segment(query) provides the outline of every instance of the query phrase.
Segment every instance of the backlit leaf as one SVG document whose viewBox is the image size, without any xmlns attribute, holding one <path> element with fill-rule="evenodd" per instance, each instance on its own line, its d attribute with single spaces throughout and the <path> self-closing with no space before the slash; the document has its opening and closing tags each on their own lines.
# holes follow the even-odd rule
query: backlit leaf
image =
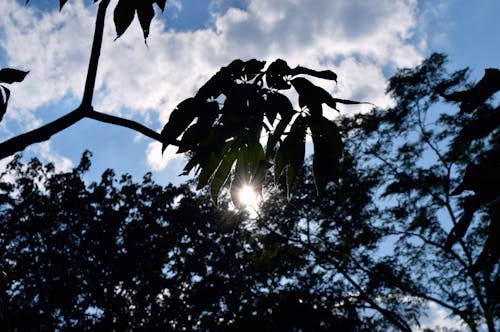
<svg viewBox="0 0 500 332">
<path fill-rule="evenodd" d="M 211 197 L 215 205 L 217 205 L 218 196 L 221 188 L 225 184 L 230 173 L 233 165 L 238 155 L 237 151 L 232 151 L 225 156 L 213 176 L 210 186 Z"/>
</svg>

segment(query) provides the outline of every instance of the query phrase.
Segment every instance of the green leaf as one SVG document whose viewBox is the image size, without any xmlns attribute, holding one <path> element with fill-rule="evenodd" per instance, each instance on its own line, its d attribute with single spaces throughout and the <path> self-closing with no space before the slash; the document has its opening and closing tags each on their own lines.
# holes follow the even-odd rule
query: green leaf
<svg viewBox="0 0 500 332">
<path fill-rule="evenodd" d="M 200 105 L 198 100 L 194 98 L 188 98 L 180 103 L 172 112 L 169 117 L 169 119 L 162 130 L 161 134 L 163 138 L 167 141 L 177 138 L 191 123 L 200 113 Z M 168 143 L 163 143 L 162 148 L 162 152 L 164 152 L 168 145 Z"/>
<path fill-rule="evenodd" d="M 115 8 L 114 13 L 114 20 L 117 37 L 118 39 L 125 32 L 132 22 L 135 14 L 135 2 L 132 0 L 120 0 Z"/>
<path fill-rule="evenodd" d="M 342 153 L 343 145 L 338 128 L 334 122 L 323 117 L 316 117 L 318 118 L 309 117 L 308 121 L 310 126 L 314 146 L 313 167 L 313 172 L 316 189 L 319 195 L 324 190 L 329 181 L 338 181 L 339 171 L 339 161 Z"/>
<path fill-rule="evenodd" d="M 210 186 L 211 197 L 215 205 L 217 206 L 217 202 L 219 193 L 221 188 L 225 184 L 230 173 L 233 165 L 238 155 L 238 149 L 226 154 L 216 171 L 212 179 Z"/>
<path fill-rule="evenodd" d="M 210 159 L 208 163 L 201 170 L 198 180 L 197 190 L 199 190 L 205 186 L 220 164 L 229 150 L 230 150 L 234 142 L 234 139 L 225 143 L 220 152 L 216 153 L 211 151 Z"/>
<path fill-rule="evenodd" d="M 19 82 L 23 81 L 26 76 L 29 72 L 30 71 L 23 71 L 15 69 L 9 68 L 4 68 L 0 70 L 0 82 L 10 84 L 15 82 Z"/>
<path fill-rule="evenodd" d="M 220 156 L 212 152 L 210 156 L 210 159 L 207 165 L 202 169 L 201 168 L 200 174 L 198 178 L 198 183 L 196 189 L 199 190 L 203 188 L 208 182 L 208 181 L 215 171 L 219 165 L 221 161 Z"/>
<path fill-rule="evenodd" d="M 144 1 L 139 1 L 137 5 L 137 14 L 143 33 L 144 39 L 148 39 L 149 33 L 150 25 L 155 13 L 154 11 L 153 4 L 143 0 Z"/>
</svg>

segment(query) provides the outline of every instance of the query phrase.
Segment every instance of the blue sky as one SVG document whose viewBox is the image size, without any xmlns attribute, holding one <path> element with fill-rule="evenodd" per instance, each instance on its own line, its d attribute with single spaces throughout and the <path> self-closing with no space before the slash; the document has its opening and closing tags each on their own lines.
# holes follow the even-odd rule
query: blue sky
<svg viewBox="0 0 500 332">
<path fill-rule="evenodd" d="M 294 65 L 299 64 L 318 69 L 331 69 L 339 74 L 339 85 L 323 85 L 337 97 L 370 101 L 379 106 L 391 105 L 391 100 L 384 93 L 387 79 L 398 67 L 413 66 L 434 51 L 448 53 L 451 70 L 470 66 L 474 79 L 479 79 L 487 67 L 500 67 L 500 1 L 496 0 L 273 0 L 169 0 L 165 14 L 155 16 L 147 47 L 144 43 L 137 19 L 121 38 L 116 40 L 110 12 L 108 16 L 94 106 L 99 111 L 134 119 L 159 132 L 176 104 L 193 94 L 219 68 L 236 58 L 256 58 L 271 61 L 279 57 Z M 7 114 L 0 126 L 0 140 L 4 140 L 55 119 L 76 107 L 82 94 L 96 9 L 93 0 L 69 0 L 62 12 L 58 12 L 58 0 L 31 0 L 27 7 L 24 0 L 0 0 L 0 66 L 31 70 L 24 82 L 12 86 L 12 97 Z M 97 177 L 105 168 L 114 168 L 118 174 L 127 172 L 138 178 L 150 170 L 159 183 L 184 182 L 188 177 L 179 177 L 183 164 L 182 156 L 175 158 L 170 150 L 161 158 L 159 144 L 126 129 L 85 120 L 55 136 L 49 142 L 31 146 L 23 154 L 54 162 L 59 169 L 67 169 L 76 164 L 85 148 L 94 153 L 91 177 Z M 364 112 L 368 106 L 350 106 L 341 112 Z M 444 319 L 445 313 L 436 311 L 440 319 Z M 5 160 L 0 162 L 0 168 L 5 166 Z"/>
<path fill-rule="evenodd" d="M 195 93 L 198 87 L 219 68 L 235 58 L 272 60 L 281 56 L 292 64 L 331 69 L 339 73 L 339 85 L 324 86 L 339 97 L 368 100 L 379 106 L 389 105 L 391 101 L 384 93 L 387 78 L 399 67 L 415 65 L 433 50 L 449 54 L 451 68 L 472 67 L 474 78 L 480 78 L 485 67 L 500 67 L 499 22 L 500 2 L 495 0 L 462 1 L 400 0 L 363 1 L 343 0 L 283 0 L 275 1 L 253 0 L 170 0 L 164 14 L 155 17 L 147 47 L 143 42 L 137 19 L 121 39 L 116 40 L 109 12 L 95 99 L 96 110 L 133 119 L 159 131 L 176 104 Z M 32 0 L 27 7 L 22 0 L 2 0 L 0 6 L 0 65 L 32 71 L 23 83 L 12 86 L 13 94 L 7 116 L 0 126 L 0 139 L 5 139 L 59 117 L 77 106 L 82 92 L 89 52 L 96 6 L 91 0 L 70 0 L 60 14 L 56 0 Z M 106 168 L 113 168 L 119 173 L 128 172 L 138 177 L 151 170 L 158 182 L 180 182 L 187 178 L 178 177 L 183 164 L 182 157 L 173 158 L 173 150 L 161 158 L 158 144 L 129 130 L 85 120 L 55 136 L 47 143 L 34 145 L 25 151 L 25 155 L 52 161 L 61 169 L 66 169 L 77 162 L 84 149 L 93 151 L 94 174 L 99 174 Z M 342 112 L 364 111 L 368 108 L 352 106 Z"/>
</svg>

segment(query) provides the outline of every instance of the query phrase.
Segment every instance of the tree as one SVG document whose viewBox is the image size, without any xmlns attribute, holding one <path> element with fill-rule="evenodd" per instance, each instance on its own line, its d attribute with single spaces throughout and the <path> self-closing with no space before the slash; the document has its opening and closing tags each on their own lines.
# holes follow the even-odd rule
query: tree
<svg viewBox="0 0 500 332">
<path fill-rule="evenodd" d="M 317 71 L 302 67 L 290 68 L 284 60 L 279 59 L 273 62 L 264 70 L 266 62 L 253 59 L 248 61 L 236 60 L 224 67 L 205 84 L 194 97 L 181 102 L 172 113 L 168 122 L 160 133 L 133 121 L 99 112 L 94 109 L 92 102 L 99 60 L 106 12 L 111 0 L 93 0 L 99 3 L 88 70 L 81 104 L 77 108 L 58 119 L 39 128 L 9 139 L 0 144 L 0 159 L 10 156 L 31 144 L 48 140 L 53 135 L 85 118 L 92 119 L 132 129 L 163 143 L 163 150 L 170 144 L 178 146 L 180 152 L 188 152 L 192 155 L 185 168 L 186 173 L 195 168 L 199 171 L 199 188 L 210 183 L 212 196 L 216 202 L 220 188 L 230 177 L 234 178 L 235 188 L 245 181 L 259 188 L 263 186 L 263 176 L 274 161 L 277 177 L 286 168 L 289 187 L 304 160 L 305 135 L 308 127 L 313 134 L 315 147 L 315 176 L 318 192 L 322 191 L 327 183 L 335 180 L 342 146 L 338 129 L 334 123 L 323 116 L 323 103 L 336 110 L 336 103 L 359 104 L 356 102 L 332 97 L 326 90 L 315 85 L 303 76 L 314 76 L 318 78 L 336 81 L 337 75 L 330 70 Z M 150 24 L 155 14 L 154 3 L 163 11 L 167 0 L 147 0 L 141 1 L 119 0 L 114 10 L 113 17 L 118 38 L 124 34 L 137 14 L 145 41 L 149 34 Z M 28 72 L 5 68 L 0 74 L 0 82 L 5 82 L 14 75 L 14 81 L 21 81 Z M 279 92 L 293 87 L 298 95 L 300 110 L 296 111 L 287 97 Z M 0 116 L 4 115 L 10 91 L 5 87 L 0 86 L 5 95 L 0 101 Z M 268 132 L 269 138 L 265 152 L 259 141 L 263 128 Z M 59 0 L 61 11 L 68 0 Z M 176 139 L 183 133 L 182 140 Z M 290 132 L 285 131 L 291 125 Z"/>
<path fill-rule="evenodd" d="M 208 196 L 196 193 L 186 185 L 161 187 L 152 181 L 149 174 L 138 184 L 127 175 L 117 178 L 111 170 L 104 171 L 101 180 L 87 185 L 81 179 L 90 166 L 89 153 L 85 153 L 79 165 L 67 173 L 56 173 L 52 164 L 42 165 L 36 158 L 24 165 L 17 156 L 0 178 L 1 201 L 0 216 L 2 279 L 2 329 L 15 331 L 68 329 L 91 330 L 216 330 L 316 331 L 338 329 L 346 331 L 384 329 L 384 316 L 391 317 L 389 311 L 401 312 L 396 308 L 388 308 L 380 320 L 374 321 L 363 314 L 365 299 L 343 283 L 330 283 L 321 262 L 313 261 L 307 248 L 295 243 L 283 243 L 282 239 L 240 213 L 214 208 Z M 371 212 L 367 193 L 355 204 L 346 204 L 340 207 L 326 197 L 321 202 L 339 211 L 346 209 L 344 215 L 353 214 L 360 225 L 337 225 L 351 232 L 342 236 L 348 243 L 336 249 L 335 255 L 341 257 L 359 250 L 369 251 L 376 237 L 367 237 L 371 220 L 363 217 Z M 367 184 L 353 175 L 348 182 L 362 193 Z M 300 181 L 296 184 L 310 192 L 316 191 L 312 182 Z M 272 227 L 281 223 L 277 214 L 265 226 Z M 275 200 L 286 201 L 286 195 L 281 194 Z M 356 241 L 364 236 L 366 241 Z M 330 231 L 339 231 L 332 226 Z"/>
<path fill-rule="evenodd" d="M 499 189 L 500 159 L 498 155 L 500 125 L 499 108 L 487 103 L 490 96 L 500 89 L 498 70 L 487 69 L 484 77 L 476 84 L 467 83 L 467 69 L 448 74 L 445 68 L 446 56 L 434 53 L 417 68 L 401 70 L 390 79 L 388 91 L 396 101 L 396 106 L 386 110 L 374 110 L 367 114 L 359 114 L 351 118 L 344 118 L 342 127 L 368 170 L 376 170 L 384 180 L 377 189 L 381 210 L 380 221 L 391 229 L 386 235 L 396 237 L 394 251 L 387 258 L 402 265 L 417 287 L 412 289 L 391 283 L 408 295 L 436 303 L 462 319 L 472 331 L 477 331 L 481 324 L 485 324 L 489 331 L 497 331 L 500 314 L 500 300 L 498 289 L 500 280 L 499 249 L 493 239 L 498 236 L 500 194 Z M 460 112 L 454 107 L 443 106 L 442 101 L 461 102 Z M 474 196 L 455 196 L 469 190 L 476 192 Z"/>
</svg>

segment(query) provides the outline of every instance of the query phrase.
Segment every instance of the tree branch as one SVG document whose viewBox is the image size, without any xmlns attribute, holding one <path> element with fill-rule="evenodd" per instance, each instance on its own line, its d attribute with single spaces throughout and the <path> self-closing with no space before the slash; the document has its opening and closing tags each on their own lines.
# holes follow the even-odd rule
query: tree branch
<svg viewBox="0 0 500 332">
<path fill-rule="evenodd" d="M 0 159 L 2 159 L 12 155 L 17 152 L 24 150 L 29 145 L 49 140 L 51 136 L 67 128 L 85 117 L 84 108 L 78 108 L 56 120 L 36 129 L 17 136 L 0 143 Z"/>
<path fill-rule="evenodd" d="M 174 139 L 167 140 L 159 133 L 137 122 L 119 117 L 92 110 L 86 114 L 85 113 L 85 117 L 96 120 L 102 122 L 119 126 L 131 129 L 138 132 L 159 142 L 176 146 L 180 147 L 183 143 L 178 140 Z"/>
<path fill-rule="evenodd" d="M 106 12 L 108 6 L 111 0 L 102 0 L 99 4 L 96 20 L 94 35 L 91 52 L 87 75 L 85 85 L 83 96 L 81 104 L 83 106 L 88 107 L 92 106 L 92 102 L 97 72 L 101 49 L 102 43 L 105 20 Z"/>
</svg>

